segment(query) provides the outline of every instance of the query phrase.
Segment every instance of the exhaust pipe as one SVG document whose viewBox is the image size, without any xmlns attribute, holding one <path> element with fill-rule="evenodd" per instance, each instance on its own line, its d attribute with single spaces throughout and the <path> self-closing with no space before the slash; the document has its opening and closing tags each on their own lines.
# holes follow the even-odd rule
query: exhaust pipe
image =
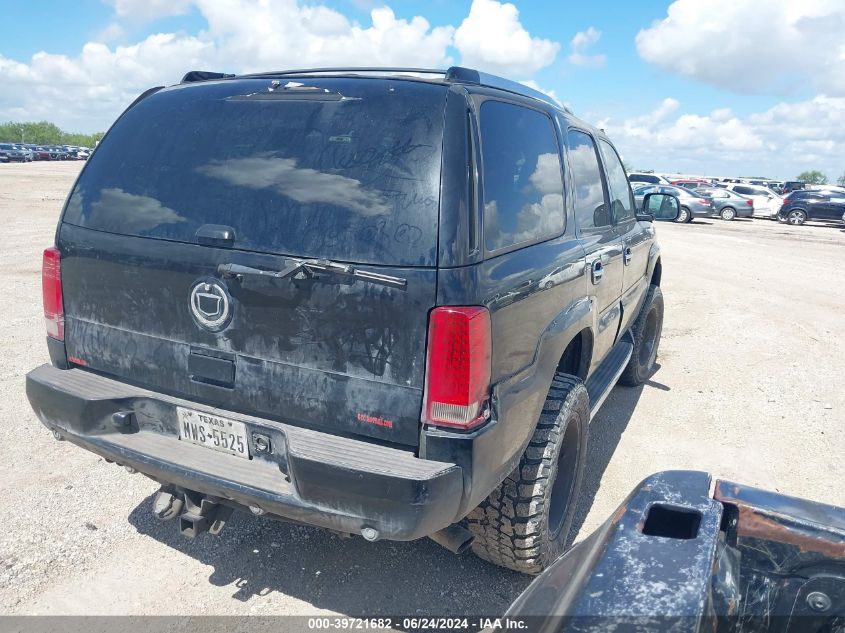
<svg viewBox="0 0 845 633">
<path fill-rule="evenodd" d="M 471 547 L 474 537 L 470 531 L 461 525 L 456 523 L 445 528 L 430 535 L 429 538 L 451 552 L 457 554 L 461 554 L 467 551 Z"/>
</svg>

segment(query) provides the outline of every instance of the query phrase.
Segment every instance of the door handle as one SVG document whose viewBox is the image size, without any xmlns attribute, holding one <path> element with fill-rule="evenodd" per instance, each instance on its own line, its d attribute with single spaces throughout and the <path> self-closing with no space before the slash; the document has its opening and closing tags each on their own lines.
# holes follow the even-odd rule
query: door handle
<svg viewBox="0 0 845 633">
<path fill-rule="evenodd" d="M 629 265 L 632 259 L 632 250 L 629 245 L 624 248 L 623 255 L 624 263 L 625 265 Z"/>
<path fill-rule="evenodd" d="M 591 265 L 591 279 L 593 284 L 596 285 L 600 282 L 603 276 L 604 270 L 602 262 L 600 258 L 593 261 Z"/>
</svg>

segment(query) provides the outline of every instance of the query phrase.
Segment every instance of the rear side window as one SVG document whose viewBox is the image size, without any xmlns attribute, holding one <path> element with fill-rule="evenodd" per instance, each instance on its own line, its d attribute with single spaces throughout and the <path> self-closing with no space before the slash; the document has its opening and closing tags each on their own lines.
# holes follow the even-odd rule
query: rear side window
<svg viewBox="0 0 845 633">
<path fill-rule="evenodd" d="M 269 91 L 270 79 L 226 81 L 167 89 L 142 100 L 121 117 L 91 157 L 69 201 L 63 221 L 97 230 L 168 240 L 196 242 L 196 231 L 205 224 L 227 225 L 235 230 L 234 248 L 359 263 L 433 267 L 436 263 L 443 115 L 447 90 L 443 86 L 394 79 L 302 78 L 312 90 L 278 88 L 277 95 Z"/>
<path fill-rule="evenodd" d="M 608 186 L 611 203 L 611 211 L 615 222 L 620 223 L 633 219 L 635 215 L 635 206 L 623 165 L 615 150 L 607 141 L 600 139 L 599 145 L 606 169 Z"/>
<path fill-rule="evenodd" d="M 508 103 L 490 100 L 483 103 L 480 110 L 481 148 L 483 169 L 484 211 L 484 238 L 486 251 L 495 251 L 515 245 L 549 239 L 560 235 L 564 229 L 563 185 L 560 156 L 554 127 L 550 118 L 541 112 Z"/>
<path fill-rule="evenodd" d="M 756 191 L 748 187 L 738 186 L 734 187 L 734 192 L 744 195 L 757 195 Z"/>
<path fill-rule="evenodd" d="M 574 187 L 575 213 L 579 228 L 583 231 L 589 231 L 597 229 L 606 230 L 612 226 L 612 220 L 605 199 L 600 166 L 592 137 L 586 133 L 578 130 L 569 130 L 567 137 L 569 163 Z"/>
</svg>

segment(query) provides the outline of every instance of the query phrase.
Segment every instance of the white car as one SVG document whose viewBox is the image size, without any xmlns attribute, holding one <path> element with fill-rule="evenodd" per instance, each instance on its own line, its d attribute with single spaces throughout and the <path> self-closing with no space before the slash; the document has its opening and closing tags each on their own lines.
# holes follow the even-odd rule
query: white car
<svg viewBox="0 0 845 633">
<path fill-rule="evenodd" d="M 778 213 L 784 202 L 783 198 L 766 187 L 762 186 L 739 183 L 731 183 L 725 188 L 738 194 L 751 198 L 754 202 L 754 216 L 773 219 L 777 219 Z"/>
<path fill-rule="evenodd" d="M 631 185 L 632 189 L 639 186 L 651 184 L 656 185 L 670 185 L 669 180 L 662 176 L 653 173 L 633 172 L 628 174 L 628 179 Z"/>
</svg>

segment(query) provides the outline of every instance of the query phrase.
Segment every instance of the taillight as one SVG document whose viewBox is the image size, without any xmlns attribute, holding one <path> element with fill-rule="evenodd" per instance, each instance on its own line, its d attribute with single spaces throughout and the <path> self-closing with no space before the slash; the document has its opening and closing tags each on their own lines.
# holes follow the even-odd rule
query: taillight
<svg viewBox="0 0 845 633">
<path fill-rule="evenodd" d="M 749 200 L 751 199 L 747 200 L 746 199 L 746 204 L 753 207 L 753 200 Z"/>
<path fill-rule="evenodd" d="M 60 340 L 64 340 L 64 321 L 61 274 L 61 261 L 60 251 L 56 248 L 52 247 L 44 250 L 42 264 L 42 290 L 45 321 L 48 336 Z"/>
<path fill-rule="evenodd" d="M 423 421 L 430 424 L 468 429 L 483 423 L 489 416 L 488 404 L 491 374 L 491 324 L 488 310 L 481 307 L 447 307 L 436 307 L 430 314 L 429 323 L 426 380 Z"/>
</svg>

